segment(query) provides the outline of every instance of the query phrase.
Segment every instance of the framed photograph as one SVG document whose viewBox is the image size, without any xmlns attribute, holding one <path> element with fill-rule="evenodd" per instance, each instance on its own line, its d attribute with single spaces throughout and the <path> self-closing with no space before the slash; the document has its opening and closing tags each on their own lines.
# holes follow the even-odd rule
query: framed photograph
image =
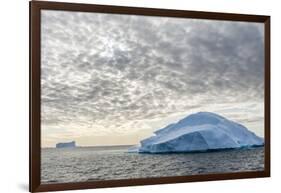
<svg viewBox="0 0 281 193">
<path fill-rule="evenodd" d="M 30 6 L 30 191 L 34 192 L 157 184 L 265 177 L 270 177 L 270 16 L 176 10 L 50 2 L 31 1 Z"/>
</svg>

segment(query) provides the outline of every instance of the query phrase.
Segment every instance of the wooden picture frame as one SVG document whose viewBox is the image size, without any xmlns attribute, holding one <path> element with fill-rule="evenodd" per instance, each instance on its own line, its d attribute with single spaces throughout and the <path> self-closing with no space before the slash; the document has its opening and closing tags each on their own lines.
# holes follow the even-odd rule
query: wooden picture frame
<svg viewBox="0 0 281 193">
<path fill-rule="evenodd" d="M 30 66 L 30 116 L 30 166 L 30 175 L 29 179 L 31 192 L 55 191 L 96 188 L 115 187 L 142 185 L 177 183 L 203 181 L 221 180 L 264 177 L 270 177 L 270 16 L 223 13 L 192 11 L 160 9 L 113 6 L 82 4 L 56 2 L 36 1 L 31 1 L 30 4 Z M 62 11 L 85 12 L 120 14 L 132 15 L 183 18 L 232 21 L 251 22 L 255 22 L 264 24 L 264 140 L 264 171 L 251 171 L 231 173 L 205 174 L 185 176 L 159 177 L 135 179 L 125 179 L 98 181 L 90 182 L 91 181 L 81 182 L 41 184 L 41 175 L 41 118 L 40 114 L 41 110 L 41 47 L 41 10 L 55 10 Z"/>
</svg>

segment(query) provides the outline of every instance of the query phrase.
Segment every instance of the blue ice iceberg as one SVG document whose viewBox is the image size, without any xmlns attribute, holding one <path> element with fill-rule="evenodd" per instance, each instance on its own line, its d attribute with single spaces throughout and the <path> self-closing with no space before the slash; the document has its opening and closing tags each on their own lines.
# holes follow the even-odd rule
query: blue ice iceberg
<svg viewBox="0 0 281 193">
<path fill-rule="evenodd" d="M 242 125 L 227 119 L 214 113 L 206 112 L 200 112 L 186 117 L 178 122 L 167 126 L 154 132 L 155 135 L 141 141 L 139 146 L 133 147 L 128 150 L 129 152 L 150 153 L 194 152 L 202 152 L 207 151 L 228 149 L 241 148 L 246 148 L 258 146 L 263 146 L 264 142 L 263 138 L 259 137 Z"/>
</svg>

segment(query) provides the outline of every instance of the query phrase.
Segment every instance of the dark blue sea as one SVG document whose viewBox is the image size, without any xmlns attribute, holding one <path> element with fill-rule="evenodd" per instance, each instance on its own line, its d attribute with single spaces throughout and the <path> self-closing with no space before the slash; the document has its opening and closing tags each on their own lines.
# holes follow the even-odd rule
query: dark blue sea
<svg viewBox="0 0 281 193">
<path fill-rule="evenodd" d="M 259 147 L 252 149 L 245 149 L 221 151 L 216 152 L 194 153 L 166 154 L 149 154 L 127 153 L 128 146 L 115 146 L 110 147 L 89 147 L 67 148 L 58 149 L 54 148 L 43 148 L 41 152 L 42 157 L 41 162 L 41 181 L 43 184 L 50 183 L 56 183 L 77 182 L 121 179 L 144 178 L 171 176 L 181 176 L 201 174 L 222 173 L 249 171 L 260 171 L 264 170 L 264 147 Z"/>
</svg>

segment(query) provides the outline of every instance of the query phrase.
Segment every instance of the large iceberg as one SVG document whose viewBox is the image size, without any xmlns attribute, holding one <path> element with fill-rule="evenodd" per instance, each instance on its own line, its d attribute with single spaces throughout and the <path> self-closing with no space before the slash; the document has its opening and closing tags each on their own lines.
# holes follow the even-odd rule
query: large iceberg
<svg viewBox="0 0 281 193">
<path fill-rule="evenodd" d="M 190 115 L 176 123 L 167 126 L 154 132 L 155 135 L 141 141 L 139 146 L 133 147 L 129 149 L 129 152 L 150 153 L 195 152 L 199 152 L 240 148 L 246 148 L 258 146 L 263 146 L 264 142 L 263 138 L 259 137 L 242 125 L 214 113 L 206 112 L 201 112 Z"/>
</svg>

